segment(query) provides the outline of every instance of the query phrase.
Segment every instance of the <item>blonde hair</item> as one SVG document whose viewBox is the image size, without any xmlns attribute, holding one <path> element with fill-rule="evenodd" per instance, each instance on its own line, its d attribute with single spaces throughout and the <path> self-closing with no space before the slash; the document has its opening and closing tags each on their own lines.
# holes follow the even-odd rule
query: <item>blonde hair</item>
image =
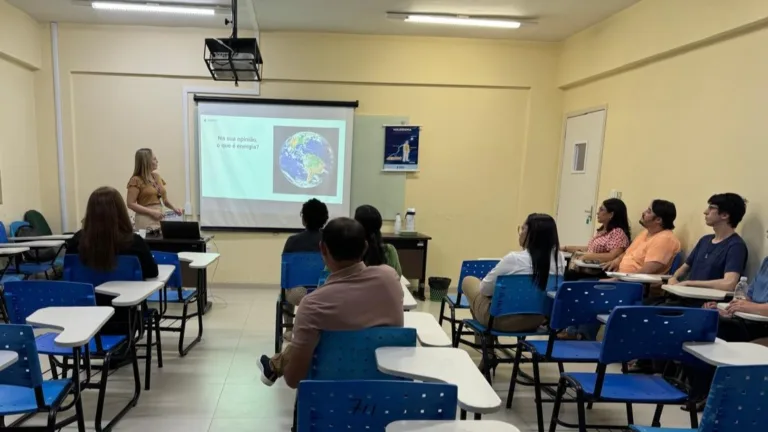
<svg viewBox="0 0 768 432">
<path fill-rule="evenodd" d="M 141 178 L 146 184 L 155 185 L 159 193 L 163 193 L 162 184 L 158 183 L 152 173 L 152 165 L 153 153 L 151 149 L 147 148 L 141 148 L 135 152 L 135 164 L 133 174 L 133 176 Z"/>
</svg>

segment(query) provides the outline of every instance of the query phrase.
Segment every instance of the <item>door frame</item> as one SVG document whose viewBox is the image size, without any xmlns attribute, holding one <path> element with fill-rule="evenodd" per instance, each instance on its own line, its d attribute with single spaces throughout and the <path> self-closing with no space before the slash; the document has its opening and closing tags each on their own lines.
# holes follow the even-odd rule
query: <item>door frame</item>
<svg viewBox="0 0 768 432">
<path fill-rule="evenodd" d="M 604 151 L 606 132 L 606 127 L 608 116 L 608 105 L 605 104 L 568 112 L 564 114 L 563 118 L 561 136 L 561 143 L 558 162 L 558 171 L 556 187 L 555 201 L 555 221 L 559 212 L 561 185 L 563 169 L 562 165 L 566 143 L 565 141 L 567 130 L 567 122 L 569 118 L 588 114 L 599 111 L 604 110 L 605 114 L 602 127 L 603 131 L 603 140 L 598 157 L 599 165 L 595 194 L 595 200 L 592 204 L 595 215 L 593 215 L 591 223 L 594 230 L 596 216 L 596 205 L 599 200 L 599 196 L 600 183 L 602 172 L 602 164 Z"/>
</svg>

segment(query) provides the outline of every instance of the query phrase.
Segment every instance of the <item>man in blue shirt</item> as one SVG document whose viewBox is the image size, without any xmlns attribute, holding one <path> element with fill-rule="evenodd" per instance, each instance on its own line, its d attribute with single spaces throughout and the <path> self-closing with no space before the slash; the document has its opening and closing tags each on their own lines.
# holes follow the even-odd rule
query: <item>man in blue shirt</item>
<svg viewBox="0 0 768 432">
<path fill-rule="evenodd" d="M 713 229 L 714 234 L 706 235 L 701 238 L 689 255 L 686 261 L 675 273 L 668 283 L 673 284 L 715 289 L 729 292 L 733 291 L 741 276 L 746 265 L 748 254 L 746 243 L 734 230 L 744 217 L 746 210 L 746 202 L 742 197 L 734 193 L 714 194 L 708 201 L 708 206 L 704 213 L 705 223 Z"/>
</svg>

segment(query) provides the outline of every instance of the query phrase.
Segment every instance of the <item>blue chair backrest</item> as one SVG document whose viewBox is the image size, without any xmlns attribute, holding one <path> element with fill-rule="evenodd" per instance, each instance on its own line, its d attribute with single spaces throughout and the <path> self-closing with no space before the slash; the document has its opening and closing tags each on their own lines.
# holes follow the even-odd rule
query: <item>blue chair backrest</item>
<svg viewBox="0 0 768 432">
<path fill-rule="evenodd" d="M 457 406 L 457 388 L 454 384 L 387 381 L 319 381 L 306 380 L 300 382 L 298 391 L 297 426 L 298 432 L 341 431 L 359 431 L 384 432 L 388 424 L 401 420 L 454 420 Z"/>
<path fill-rule="evenodd" d="M 497 278 L 490 308 L 490 316 L 497 318 L 501 316 L 524 314 L 550 315 L 552 302 L 547 296 L 547 291 L 557 290 L 557 284 L 560 278 L 550 274 L 546 290 L 541 290 L 533 281 L 530 275 L 504 275 Z"/>
<path fill-rule="evenodd" d="M 320 253 L 310 252 L 312 253 L 286 253 L 282 255 L 281 272 L 281 289 L 288 289 L 301 286 L 308 287 L 317 286 L 319 279 L 325 268 L 325 264 Z"/>
<path fill-rule="evenodd" d="M 557 292 L 550 322 L 550 327 L 554 329 L 564 329 L 570 326 L 599 323 L 596 315 L 610 313 L 613 308 L 620 306 L 629 306 L 638 304 L 642 301 L 643 285 L 638 283 L 618 282 L 583 282 L 564 282 Z"/>
<path fill-rule="evenodd" d="M 766 410 L 768 403 L 768 392 L 765 385 L 768 380 L 768 365 L 756 365 L 754 366 L 721 366 L 717 368 L 699 428 L 699 432 L 765 432 Z"/>
<path fill-rule="evenodd" d="M 330 272 L 324 270 L 321 274 L 319 279 L 318 282 L 318 287 L 324 285 L 327 279 L 330 274 Z"/>
<path fill-rule="evenodd" d="M 462 286 L 464 278 L 471 276 L 477 277 L 477 278 L 482 280 L 499 262 L 499 260 L 466 260 L 462 262 L 462 264 L 458 284 L 458 293 L 462 293 Z"/>
<path fill-rule="evenodd" d="M 0 327 L 0 338 L 3 350 L 12 351 L 18 353 L 18 358 L 16 362 L 0 372 L 0 385 L 22 386 L 28 388 L 34 388 L 42 385 L 43 379 L 34 333 L 32 327 L 27 325 L 2 324 Z"/>
<path fill-rule="evenodd" d="M 308 378 L 314 380 L 398 380 L 394 376 L 385 374 L 379 371 L 376 362 L 375 350 L 380 347 L 416 347 L 416 332 L 414 328 L 391 327 L 376 327 L 354 331 L 323 331 L 313 355 L 313 359 Z"/>
<path fill-rule="evenodd" d="M 91 284 L 60 281 L 36 281 L 17 281 L 5 283 L 3 294 L 7 308 L 9 321 L 13 324 L 26 324 L 26 318 L 38 310 L 47 307 L 96 306 L 94 288 Z"/>
<path fill-rule="evenodd" d="M 0 244 L 4 243 L 8 243 L 8 237 L 6 231 L 5 226 L 2 221 L 1 223 L 0 221 Z"/>
<path fill-rule="evenodd" d="M 607 364 L 625 362 L 635 359 L 691 361 L 691 357 L 683 351 L 683 342 L 714 342 L 717 333 L 719 313 L 715 310 L 689 308 L 638 306 L 623 306 L 613 309 L 607 323 L 599 360 L 600 364 Z"/>
<path fill-rule="evenodd" d="M 684 252 L 680 251 L 675 256 L 671 265 L 670 270 L 668 274 L 673 274 L 682 266 L 683 262 L 683 253 Z"/>
<path fill-rule="evenodd" d="M 153 258 L 158 265 L 174 265 L 175 269 L 168 281 L 167 286 L 173 288 L 182 288 L 181 266 L 178 254 L 174 253 L 156 251 L 152 251 Z"/>
<path fill-rule="evenodd" d="M 16 233 L 17 233 L 19 228 L 26 226 L 31 226 L 28 222 L 22 221 L 15 221 L 11 223 L 10 228 L 10 237 L 16 237 Z"/>
<path fill-rule="evenodd" d="M 95 287 L 109 281 L 143 281 L 142 270 L 138 258 L 135 256 L 122 255 L 118 257 L 117 267 L 111 271 L 102 271 L 89 268 L 82 263 L 78 255 L 69 254 L 64 257 L 64 270 L 63 279 L 67 281 L 87 283 L 91 284 Z"/>
</svg>

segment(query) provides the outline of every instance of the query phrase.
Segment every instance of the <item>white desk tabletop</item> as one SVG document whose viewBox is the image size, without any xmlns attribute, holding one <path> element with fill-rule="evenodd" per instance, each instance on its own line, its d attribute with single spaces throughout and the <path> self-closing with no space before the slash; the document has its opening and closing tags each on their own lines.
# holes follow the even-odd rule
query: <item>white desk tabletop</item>
<svg viewBox="0 0 768 432">
<path fill-rule="evenodd" d="M 768 347 L 757 344 L 745 342 L 729 342 L 723 343 L 717 341 L 713 343 L 689 342 L 683 344 L 683 349 L 701 360 L 713 366 L 730 365 L 739 365 L 743 366 L 752 365 L 768 365 Z"/>
<path fill-rule="evenodd" d="M 58 240 L 68 240 L 72 238 L 74 234 L 55 234 L 53 235 L 35 236 L 17 237 L 9 238 L 9 241 L 18 243 L 23 242 L 35 241 Z"/>
<path fill-rule="evenodd" d="M 602 268 L 601 264 L 595 264 L 587 263 L 579 259 L 577 259 L 573 261 L 576 266 L 584 268 L 598 269 Z"/>
<path fill-rule="evenodd" d="M 30 250 L 28 247 L 13 247 L 9 248 L 0 248 L 0 256 L 11 256 L 20 254 L 26 252 Z"/>
<path fill-rule="evenodd" d="M 457 420 L 451 421 L 429 421 L 407 420 L 393 422 L 386 426 L 386 432 L 490 432 L 519 432 L 518 428 L 510 424 L 495 420 L 461 421 Z"/>
<path fill-rule="evenodd" d="M 107 306 L 94 306 L 90 307 L 49 307 L 38 310 L 25 319 L 28 324 L 62 331 L 55 339 L 56 344 L 63 347 L 77 347 L 86 345 L 104 325 L 114 313 L 114 308 Z"/>
<path fill-rule="evenodd" d="M 673 294 L 683 297 L 696 299 L 711 300 L 723 300 L 726 296 L 726 292 L 720 290 L 687 286 L 675 285 L 663 285 L 662 289 Z"/>
<path fill-rule="evenodd" d="M 157 291 L 163 287 L 164 283 L 156 281 L 111 281 L 98 286 L 94 289 L 97 293 L 115 296 L 117 297 L 112 301 L 113 306 L 120 307 L 128 307 L 135 306 L 141 303 Z"/>
<path fill-rule="evenodd" d="M 400 279 L 400 284 L 406 287 L 410 287 L 411 284 L 410 281 L 403 276 L 401 274 Z"/>
<path fill-rule="evenodd" d="M 418 312 L 414 311 L 409 313 L 404 314 L 404 327 L 417 329 L 417 337 L 422 346 L 437 347 L 448 347 L 452 346 L 452 342 L 450 338 L 438 323 L 434 316 L 426 312 Z"/>
<path fill-rule="evenodd" d="M 671 278 L 671 275 L 664 275 L 642 274 L 637 273 L 635 274 L 630 273 L 612 272 L 607 272 L 606 275 L 612 278 L 616 278 L 622 281 L 628 282 L 647 283 L 660 283 Z"/>
<path fill-rule="evenodd" d="M 166 265 L 168 264 L 162 265 L 158 265 L 158 277 L 154 278 L 147 279 L 147 281 L 156 282 L 160 282 L 164 285 L 167 283 L 175 269 L 175 265 Z"/>
<path fill-rule="evenodd" d="M 376 349 L 377 366 L 379 370 L 390 375 L 430 382 L 443 382 L 458 385 L 458 403 L 459 407 L 469 412 L 478 413 L 490 413 L 498 411 L 501 405 L 501 401 L 495 391 L 485 379 L 466 351 L 455 348 L 431 347 L 385 347 Z"/>
<path fill-rule="evenodd" d="M 38 248 L 54 248 L 62 246 L 65 242 L 62 240 L 48 240 L 44 241 L 32 241 L 24 242 L 23 246 L 31 249 Z M 0 243 L 0 248 L 18 248 L 20 244 L 12 243 Z"/>
<path fill-rule="evenodd" d="M 180 260 L 189 262 L 189 268 L 202 269 L 207 268 L 219 259 L 220 255 L 219 253 L 197 252 L 179 252 L 178 255 Z"/>
<path fill-rule="evenodd" d="M 599 321 L 605 324 L 607 322 L 610 315 L 608 314 L 600 314 L 596 316 L 598 320 Z"/>
<path fill-rule="evenodd" d="M 734 315 L 743 319 L 753 321 L 768 322 L 768 316 L 766 316 L 755 314 L 740 312 L 736 312 Z M 721 310 L 725 310 L 729 303 L 718 303 L 717 307 Z"/>
<path fill-rule="evenodd" d="M 1 371 L 14 364 L 18 359 L 18 353 L 14 351 L 1 350 L 0 353 L 0 371 Z"/>
<path fill-rule="evenodd" d="M 407 311 L 413 310 L 417 307 L 417 303 L 415 299 L 410 291 L 407 286 L 401 284 L 403 293 L 403 309 Z"/>
</svg>

